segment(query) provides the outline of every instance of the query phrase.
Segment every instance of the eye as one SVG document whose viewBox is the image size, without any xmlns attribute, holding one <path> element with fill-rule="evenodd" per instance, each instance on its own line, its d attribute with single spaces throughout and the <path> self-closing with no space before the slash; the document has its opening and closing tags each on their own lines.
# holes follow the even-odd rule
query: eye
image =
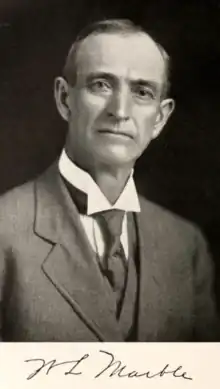
<svg viewBox="0 0 220 389">
<path fill-rule="evenodd" d="M 132 91 L 135 95 L 137 97 L 141 99 L 142 100 L 146 100 L 155 99 L 155 97 L 154 93 L 148 86 L 142 85 L 134 85 L 132 89 Z"/>
<path fill-rule="evenodd" d="M 110 83 L 106 80 L 102 79 L 98 79 L 91 81 L 89 85 L 89 88 L 92 92 L 97 93 L 109 93 L 111 91 L 111 87 Z"/>
</svg>

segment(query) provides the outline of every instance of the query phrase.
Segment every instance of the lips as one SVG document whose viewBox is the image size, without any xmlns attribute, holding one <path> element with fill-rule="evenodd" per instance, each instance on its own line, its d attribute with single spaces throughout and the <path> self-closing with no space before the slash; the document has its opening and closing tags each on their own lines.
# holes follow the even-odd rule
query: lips
<svg viewBox="0 0 220 389">
<path fill-rule="evenodd" d="M 103 129 L 99 129 L 98 132 L 103 134 L 115 136 L 127 138 L 132 139 L 134 138 L 133 134 L 132 134 L 128 132 L 118 130 L 116 131 L 111 129 L 107 129 L 105 128 Z"/>
</svg>

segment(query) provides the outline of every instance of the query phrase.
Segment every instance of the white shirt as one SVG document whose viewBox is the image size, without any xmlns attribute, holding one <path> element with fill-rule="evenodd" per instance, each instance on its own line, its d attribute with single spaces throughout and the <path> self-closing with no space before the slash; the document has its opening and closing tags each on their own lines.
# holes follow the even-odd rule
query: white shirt
<svg viewBox="0 0 220 389">
<path fill-rule="evenodd" d="M 140 206 L 133 178 L 133 171 L 132 171 L 124 189 L 114 205 L 110 204 L 108 200 L 90 175 L 90 174 L 84 171 L 71 161 L 63 149 L 59 162 L 59 170 L 62 176 L 73 186 L 87 194 L 88 198 L 87 209 L 87 215 L 80 214 L 81 221 L 93 250 L 97 253 L 100 258 L 102 258 L 105 252 L 105 238 L 102 230 L 96 219 L 92 217 L 92 213 L 99 212 L 106 210 L 117 209 L 123 210 L 126 212 L 130 211 L 135 212 L 140 212 Z M 128 257 L 128 244 L 127 221 L 127 216 L 125 212 L 122 227 L 121 242 L 123 246 L 126 258 Z"/>
</svg>

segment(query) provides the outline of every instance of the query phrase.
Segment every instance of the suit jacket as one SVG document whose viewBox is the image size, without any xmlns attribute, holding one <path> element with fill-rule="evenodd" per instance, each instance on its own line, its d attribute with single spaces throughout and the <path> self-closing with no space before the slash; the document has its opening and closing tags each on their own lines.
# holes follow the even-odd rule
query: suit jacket
<svg viewBox="0 0 220 389">
<path fill-rule="evenodd" d="M 122 334 L 115 317 L 113 301 L 96 262 L 91 256 L 91 248 L 80 221 L 78 212 L 61 177 L 56 163 L 40 177 L 33 181 L 11 190 L 0 198 L 0 330 L 2 341 L 123 341 Z M 215 306 L 212 291 L 213 276 L 212 271 L 212 263 L 207 253 L 206 245 L 199 231 L 187 222 L 156 205 L 140 197 L 141 213 L 136 218 L 140 267 L 138 304 L 137 341 L 167 341 L 216 340 L 215 330 L 216 320 Z"/>
</svg>

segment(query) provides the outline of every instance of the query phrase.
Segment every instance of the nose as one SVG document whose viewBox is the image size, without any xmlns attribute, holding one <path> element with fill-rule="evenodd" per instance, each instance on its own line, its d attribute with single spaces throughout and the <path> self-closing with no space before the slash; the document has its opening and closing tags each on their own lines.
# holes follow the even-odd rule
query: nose
<svg viewBox="0 0 220 389">
<path fill-rule="evenodd" d="M 113 117 L 118 121 L 125 121 L 129 120 L 131 112 L 131 103 L 129 93 L 127 90 L 123 89 L 122 90 L 118 90 L 113 93 L 110 99 L 108 106 L 108 115 Z"/>
</svg>

